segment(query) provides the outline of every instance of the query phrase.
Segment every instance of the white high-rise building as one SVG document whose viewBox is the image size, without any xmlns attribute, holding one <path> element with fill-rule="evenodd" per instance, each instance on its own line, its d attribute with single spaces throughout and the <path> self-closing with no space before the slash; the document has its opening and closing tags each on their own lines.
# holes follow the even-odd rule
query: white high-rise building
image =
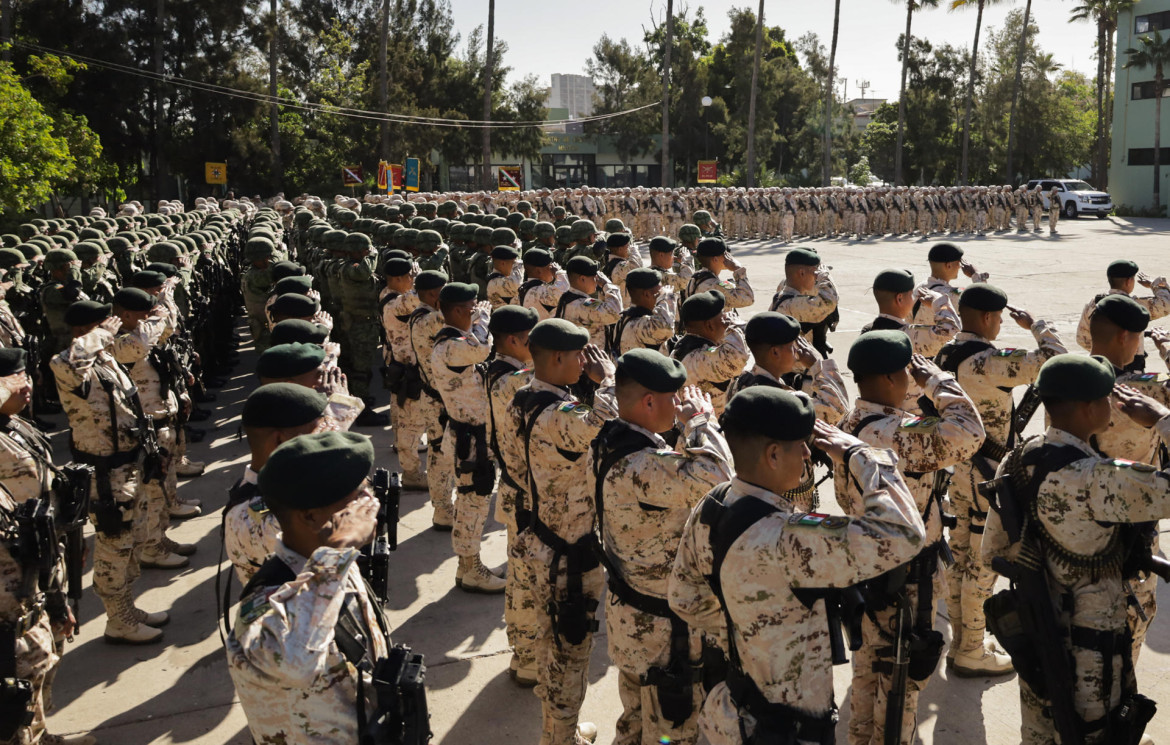
<svg viewBox="0 0 1170 745">
<path fill-rule="evenodd" d="M 589 117 L 593 111 L 595 87 L 591 78 L 585 75 L 569 74 L 552 74 L 550 93 L 547 106 L 551 108 L 564 108 L 568 110 L 571 118 Z"/>
</svg>

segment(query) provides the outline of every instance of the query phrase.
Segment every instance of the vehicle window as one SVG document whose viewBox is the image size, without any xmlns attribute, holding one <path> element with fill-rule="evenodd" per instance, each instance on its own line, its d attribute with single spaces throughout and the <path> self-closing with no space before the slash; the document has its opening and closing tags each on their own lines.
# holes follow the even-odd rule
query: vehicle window
<svg viewBox="0 0 1170 745">
<path fill-rule="evenodd" d="M 1076 181 L 1065 182 L 1064 186 L 1066 190 L 1075 192 L 1084 191 L 1096 191 L 1093 187 L 1083 181 Z"/>
</svg>

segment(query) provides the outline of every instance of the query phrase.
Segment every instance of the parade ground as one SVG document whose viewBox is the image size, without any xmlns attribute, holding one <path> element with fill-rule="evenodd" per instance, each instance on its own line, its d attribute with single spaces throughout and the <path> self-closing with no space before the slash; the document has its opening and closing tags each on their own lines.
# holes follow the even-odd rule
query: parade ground
<svg viewBox="0 0 1170 745">
<path fill-rule="evenodd" d="M 228 490 L 248 461 L 248 450 L 239 428 L 241 404 L 258 382 L 252 372 L 255 356 L 242 324 L 241 361 L 228 384 L 218 391 L 204 441 L 191 447 L 190 457 L 208 463 L 204 477 L 179 482 L 180 495 L 202 499 L 203 515 L 172 527 L 172 537 L 199 546 L 190 567 L 177 571 L 145 570 L 135 586 L 139 606 L 148 611 L 170 609 L 172 619 L 159 646 L 112 647 L 101 640 L 105 619 L 98 599 L 88 588 L 81 603 L 81 630 L 67 648 L 55 681 L 48 731 L 60 734 L 91 732 L 105 745 L 172 743 L 248 745 L 251 741 L 226 665 L 216 607 L 216 579 L 221 511 Z M 431 509 L 426 493 L 403 493 L 398 551 L 392 555 L 391 597 L 387 607 L 393 641 L 425 654 L 431 723 L 436 744 L 515 743 L 534 745 L 539 740 L 540 705 L 531 690 L 518 688 L 507 676 L 510 655 L 503 626 L 503 596 L 470 595 L 455 588 L 450 534 L 430 531 Z M 1170 273 L 1170 220 L 1109 219 L 1061 220 L 1058 233 L 1009 233 L 956 239 L 970 261 L 1008 293 L 1011 303 L 1056 323 L 1065 345 L 1074 352 L 1077 320 L 1086 301 L 1106 289 L 1105 266 L 1116 258 L 1131 258 L 1151 277 Z M 1019 743 L 1018 686 L 1015 677 L 959 680 L 940 668 L 920 698 L 919 735 L 922 743 Z M 884 268 L 909 268 L 920 282 L 928 275 L 927 248 L 946 237 L 906 237 L 852 241 L 828 239 L 796 244 L 818 248 L 840 291 L 841 326 L 829 337 L 847 381 L 844 356 L 860 328 L 876 315 L 876 304 L 868 290 L 876 273 Z M 1163 704 L 1147 730 L 1158 742 L 1169 741 L 1170 734 L 1170 589 L 1160 588 L 1159 601 L 1166 608 L 1153 623 L 1137 668 L 1140 691 Z M 619 706 L 616 671 L 608 665 L 604 621 L 597 636 L 582 719 L 598 724 L 598 743 L 612 743 Z M 757 300 L 747 314 L 766 309 L 784 269 L 784 244 L 750 241 L 730 244 L 735 257 L 746 266 Z M 505 564 L 504 526 L 490 519 L 484 545 L 484 560 L 492 569 Z M 358 429 L 374 438 L 380 467 L 396 468 L 392 430 Z M 842 712 L 837 739 L 844 741 L 848 716 L 849 665 L 836 667 L 836 698 Z M 1035 347 L 1029 333 L 1006 322 L 999 345 Z M 58 462 L 68 461 L 64 414 L 53 417 Z M 822 504 L 836 512 L 828 481 L 821 488 Z M 936 625 L 950 635 L 941 602 Z M 379 389 L 379 408 L 388 409 L 388 392 Z M 1150 370 L 1166 370 L 1152 355 Z M 1038 432 L 1042 414 L 1030 427 Z M 233 577 L 233 599 L 240 589 Z"/>
</svg>

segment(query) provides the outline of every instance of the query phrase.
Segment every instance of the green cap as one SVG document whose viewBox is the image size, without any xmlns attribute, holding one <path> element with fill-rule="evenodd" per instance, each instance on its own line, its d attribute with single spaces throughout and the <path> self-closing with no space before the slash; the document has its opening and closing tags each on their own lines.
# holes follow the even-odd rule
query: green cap
<svg viewBox="0 0 1170 745">
<path fill-rule="evenodd" d="M 570 227 L 570 236 L 573 241 L 587 239 L 597 232 L 596 225 L 590 220 L 584 219 L 574 221 Z"/>
<path fill-rule="evenodd" d="M 909 292 L 913 290 L 915 286 L 914 277 L 910 271 L 902 269 L 888 269 L 880 272 L 874 280 L 873 287 L 874 291 L 883 291 L 895 293 Z"/>
<path fill-rule="evenodd" d="M 1151 315 L 1145 307 L 1129 296 L 1120 294 L 1110 294 L 1098 301 L 1093 312 L 1094 316 L 1100 314 L 1125 331 L 1136 332 L 1143 332 L 1147 327 L 1151 319 Z"/>
<path fill-rule="evenodd" d="M 552 255 L 546 250 L 542 248 L 531 248 L 523 254 L 523 264 L 534 267 L 542 267 L 549 266 L 553 260 Z"/>
<path fill-rule="evenodd" d="M 144 271 L 138 271 L 131 275 L 128 281 L 128 286 L 139 288 L 148 289 L 162 286 L 166 282 L 166 277 L 162 272 L 142 270 Z"/>
<path fill-rule="evenodd" d="M 493 335 L 514 334 L 532 330 L 539 320 L 539 315 L 536 310 L 515 305 L 504 305 L 493 311 L 489 323 L 489 330 Z"/>
<path fill-rule="evenodd" d="M 553 223 L 546 221 L 540 221 L 535 224 L 534 233 L 537 238 L 550 238 L 555 236 L 556 232 L 556 227 Z"/>
<path fill-rule="evenodd" d="M 1130 260 L 1125 260 L 1116 260 L 1110 263 L 1107 268 L 1107 278 L 1129 278 L 1133 277 L 1138 273 L 1139 269 L 1137 264 Z"/>
<path fill-rule="evenodd" d="M 687 370 L 681 362 L 666 356 L 655 350 L 638 348 L 621 355 L 616 362 L 617 376 L 626 376 L 651 391 L 658 393 L 676 392 L 685 385 L 687 378 Z"/>
<path fill-rule="evenodd" d="M 289 343 L 270 347 L 261 354 L 258 360 L 256 371 L 260 378 L 285 379 L 297 377 L 318 368 L 325 360 L 325 350 L 320 345 L 301 343 Z"/>
<path fill-rule="evenodd" d="M 716 289 L 691 295 L 683 303 L 680 313 L 683 323 L 700 322 L 706 321 L 716 317 L 723 312 L 726 302 L 724 295 Z"/>
<path fill-rule="evenodd" d="M 617 218 L 612 218 L 607 220 L 605 226 L 605 232 L 613 234 L 611 233 L 625 232 L 626 230 L 625 226 L 621 219 Z"/>
<path fill-rule="evenodd" d="M 406 275 L 410 273 L 412 269 L 412 263 L 409 259 L 398 257 L 389 257 L 383 264 L 383 272 L 386 276 L 393 277 L 398 277 Z"/>
<path fill-rule="evenodd" d="M 977 311 L 986 312 L 995 312 L 1003 310 L 1008 302 L 1007 294 L 997 287 L 986 283 L 973 283 L 963 290 L 959 297 L 959 308 L 971 308 Z"/>
<path fill-rule="evenodd" d="M 445 304 L 464 303 L 470 301 L 475 301 L 478 296 L 478 287 L 472 284 L 457 282 L 450 282 L 442 286 L 439 296 L 439 300 L 441 304 Z"/>
<path fill-rule="evenodd" d="M 520 256 L 519 252 L 514 248 L 508 245 L 498 245 L 491 251 L 491 258 L 501 260 L 514 260 Z"/>
<path fill-rule="evenodd" d="M 26 370 L 27 353 L 23 348 L 15 347 L 9 348 L 0 348 L 0 378 L 11 376 L 22 372 Z"/>
<path fill-rule="evenodd" d="M 306 295 L 312 290 L 313 278 L 308 276 L 286 276 L 275 283 L 273 293 L 274 295 L 279 296 L 290 293 L 294 293 L 302 295 Z"/>
<path fill-rule="evenodd" d="M 510 228 L 504 227 L 492 229 L 492 232 L 490 244 L 495 246 L 502 245 L 510 245 L 517 240 L 515 232 Z"/>
<path fill-rule="evenodd" d="M 286 293 L 278 296 L 269 308 L 273 317 L 286 317 L 307 319 L 312 317 L 319 311 L 319 304 L 317 300 L 298 293 Z"/>
<path fill-rule="evenodd" d="M 813 432 L 816 416 L 812 401 L 807 395 L 770 386 L 752 386 L 742 390 L 731 398 L 720 418 L 720 425 L 729 437 L 741 436 L 758 437 L 781 441 L 798 441 L 807 439 Z"/>
<path fill-rule="evenodd" d="M 1066 353 L 1051 358 L 1045 362 L 1038 373 L 1035 385 L 1037 393 L 1043 398 L 1079 401 L 1095 401 L 1111 394 L 1116 380 L 1112 364 L 1100 356 L 1084 356 Z"/>
<path fill-rule="evenodd" d="M 883 375 L 895 372 L 906 367 L 911 361 L 913 350 L 909 337 L 901 330 L 878 330 L 864 333 L 857 338 L 850 349 L 847 358 L 847 366 L 856 375 Z"/>
<path fill-rule="evenodd" d="M 156 304 L 156 298 L 142 289 L 134 287 L 126 287 L 117 291 L 113 297 L 113 305 L 129 311 L 140 312 L 150 311 Z"/>
<path fill-rule="evenodd" d="M 350 432 L 324 432 L 295 437 L 274 450 L 259 475 L 259 487 L 266 500 L 278 507 L 303 510 L 326 507 L 344 499 L 357 490 L 368 476 L 374 462 L 374 448 L 369 437 Z"/>
<path fill-rule="evenodd" d="M 435 270 L 426 270 L 419 273 L 415 278 L 414 285 L 416 291 L 425 291 L 438 289 L 444 286 L 448 281 L 447 275 L 442 272 Z"/>
<path fill-rule="evenodd" d="M 582 276 L 596 276 L 599 270 L 599 266 L 596 262 L 589 258 L 584 256 L 575 256 L 566 263 L 565 269 L 567 273 Z"/>
<path fill-rule="evenodd" d="M 929 249 L 928 258 L 928 262 L 945 263 L 961 260 L 964 254 L 963 250 L 952 243 L 944 242 L 936 244 Z"/>
<path fill-rule="evenodd" d="M 699 226 L 709 224 L 712 220 L 711 214 L 705 210 L 699 210 L 694 213 L 693 217 L 694 225 Z"/>
<path fill-rule="evenodd" d="M 325 326 L 298 318 L 290 318 L 274 323 L 271 334 L 271 342 L 274 346 L 295 343 L 322 345 L 329 337 L 329 331 Z"/>
<path fill-rule="evenodd" d="M 659 272 L 652 268 L 644 267 L 640 267 L 630 271 L 626 276 L 625 283 L 627 290 L 646 290 L 655 288 L 661 284 L 661 276 Z"/>
<path fill-rule="evenodd" d="M 821 258 L 818 253 L 814 250 L 802 248 L 793 248 L 785 255 L 785 265 L 810 266 L 818 266 L 821 262 Z"/>
<path fill-rule="evenodd" d="M 749 346 L 760 345 L 770 345 L 774 346 L 787 344 L 793 341 L 801 334 L 801 324 L 789 315 L 769 311 L 756 314 L 747 323 L 745 327 L 745 340 Z"/>
<path fill-rule="evenodd" d="M 244 404 L 241 416 L 243 427 L 289 428 L 303 426 L 321 417 L 328 405 L 328 397 L 314 390 L 297 384 L 282 382 L 278 382 L 261 386 L 250 394 Z"/>
<path fill-rule="evenodd" d="M 696 255 L 706 257 L 723 256 L 727 251 L 727 247 L 725 242 L 722 238 L 716 237 L 709 237 L 700 241 L 696 249 Z"/>
<path fill-rule="evenodd" d="M 576 351 L 584 348 L 590 342 L 590 336 L 588 331 L 566 320 L 558 318 L 551 318 L 538 322 L 530 332 L 529 341 L 529 346 L 552 351 Z"/>
<path fill-rule="evenodd" d="M 112 305 L 104 304 L 91 300 L 81 300 L 73 303 L 65 310 L 64 320 L 67 325 L 74 327 L 81 327 L 100 322 L 109 317 L 112 311 Z"/>
<path fill-rule="evenodd" d="M 485 226 L 478 226 L 475 230 L 470 240 L 475 243 L 481 245 L 495 245 L 492 239 L 494 232 L 492 228 Z"/>
<path fill-rule="evenodd" d="M 437 230 L 420 230 L 414 244 L 420 248 L 436 248 L 444 242 L 442 236 Z"/>
</svg>

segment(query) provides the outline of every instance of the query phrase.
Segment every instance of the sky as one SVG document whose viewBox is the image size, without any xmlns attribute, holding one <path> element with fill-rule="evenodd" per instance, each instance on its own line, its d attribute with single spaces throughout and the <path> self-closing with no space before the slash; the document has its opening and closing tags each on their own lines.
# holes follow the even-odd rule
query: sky
<svg viewBox="0 0 1170 745">
<path fill-rule="evenodd" d="M 534 73 L 547 86 L 552 73 L 582 74 L 594 44 L 604 34 L 639 44 L 652 16 L 665 18 L 665 0 L 592 0 L 580 3 L 557 0 L 497 0 L 495 33 L 509 44 L 504 62 L 513 68 L 509 81 Z M 838 78 L 847 81 L 846 98 L 860 98 L 859 80 L 870 82 L 865 98 L 896 99 L 901 79 L 895 44 L 905 25 L 905 3 L 888 0 L 842 0 L 838 47 Z M 1072 0 L 1033 0 L 1032 13 L 1040 30 L 1039 45 L 1065 67 L 1095 76 L 1095 27 L 1089 22 L 1068 23 Z M 795 40 L 810 30 L 818 34 L 826 48 L 832 35 L 833 0 L 765 0 L 765 23 L 782 27 L 788 39 Z M 950 0 L 941 0 L 938 10 L 924 10 L 914 15 L 913 36 L 969 48 L 974 32 L 975 10 L 948 11 Z M 675 0 L 675 8 L 705 9 L 711 43 L 716 43 L 729 28 L 728 11 L 735 7 L 759 7 L 755 0 Z M 457 29 L 464 39 L 475 26 L 486 24 L 487 0 L 451 0 Z M 1010 9 L 1024 6 L 1024 0 L 1005 0 L 985 9 L 981 47 L 989 27 L 999 27 Z"/>
</svg>

